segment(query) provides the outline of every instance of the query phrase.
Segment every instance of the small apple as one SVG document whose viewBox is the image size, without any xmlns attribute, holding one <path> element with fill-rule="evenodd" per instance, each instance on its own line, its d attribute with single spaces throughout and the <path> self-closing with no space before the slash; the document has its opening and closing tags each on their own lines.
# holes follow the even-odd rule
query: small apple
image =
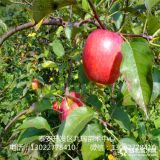
<svg viewBox="0 0 160 160">
<path fill-rule="evenodd" d="M 84 70 L 88 79 L 89 79 L 94 82 L 100 84 L 109 85 L 114 83 L 118 78 L 120 74 L 120 66 L 122 61 L 121 46 L 123 42 L 123 40 L 121 36 L 117 33 L 102 29 L 97 29 L 90 34 L 87 39 L 84 46 L 83 55 L 82 59 L 83 59 Z"/>
<path fill-rule="evenodd" d="M 83 105 L 82 101 L 81 103 L 82 99 L 82 98 L 80 94 L 75 92 L 70 92 L 69 95 L 74 98 L 66 97 L 64 98 L 61 103 L 59 107 L 57 102 L 55 102 L 53 106 L 54 110 L 58 111 L 59 113 L 60 111 L 60 116 L 59 116 L 61 121 L 64 121 L 70 113 L 74 110 L 79 107 L 82 107 Z"/>
<path fill-rule="evenodd" d="M 53 103 L 53 110 L 58 112 L 59 110 L 59 106 L 57 101 Z"/>
<path fill-rule="evenodd" d="M 32 82 L 32 89 L 34 90 L 38 90 L 39 86 L 40 85 L 38 80 L 37 79 L 33 79 Z"/>
</svg>

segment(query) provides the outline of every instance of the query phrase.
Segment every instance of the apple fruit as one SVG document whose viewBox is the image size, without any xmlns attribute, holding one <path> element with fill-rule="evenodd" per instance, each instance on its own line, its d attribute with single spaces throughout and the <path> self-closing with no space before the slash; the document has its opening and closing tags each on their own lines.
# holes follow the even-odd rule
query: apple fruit
<svg viewBox="0 0 160 160">
<path fill-rule="evenodd" d="M 53 110 L 55 111 L 59 111 L 59 106 L 57 101 L 53 103 Z"/>
<path fill-rule="evenodd" d="M 33 79 L 32 82 L 32 89 L 34 90 L 38 90 L 39 86 L 40 85 L 38 80 L 37 79 Z"/>
<path fill-rule="evenodd" d="M 83 58 L 82 56 L 83 62 L 84 70 L 87 77 L 92 81 L 99 84 L 109 85 L 114 83 L 118 78 L 120 74 L 120 66 L 122 61 L 121 46 L 123 42 L 123 40 L 121 36 L 117 33 L 102 29 L 98 29 L 89 34 L 89 35 L 85 43 L 83 53 Z"/>
<path fill-rule="evenodd" d="M 83 105 L 82 101 L 81 103 L 82 99 L 82 98 L 80 94 L 75 92 L 70 92 L 69 95 L 74 98 L 66 97 L 63 99 L 61 104 L 60 107 L 59 112 L 60 110 L 60 120 L 63 121 L 65 120 L 70 113 L 74 110 L 79 107 L 82 107 Z"/>
<path fill-rule="evenodd" d="M 61 121 L 64 121 L 70 113 L 74 110 L 79 107 L 82 107 L 83 105 L 82 98 L 80 94 L 75 92 L 70 92 L 68 97 L 63 98 L 62 102 L 61 103 L 59 107 L 57 102 L 56 101 L 53 105 L 54 110 L 60 113 L 60 117 L 59 115 Z M 72 97 L 69 97 L 70 96 Z"/>
</svg>

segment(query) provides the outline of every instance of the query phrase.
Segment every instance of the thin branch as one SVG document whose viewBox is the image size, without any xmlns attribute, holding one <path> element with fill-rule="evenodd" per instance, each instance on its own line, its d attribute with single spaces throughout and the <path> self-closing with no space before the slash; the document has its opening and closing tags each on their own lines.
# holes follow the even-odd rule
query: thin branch
<svg viewBox="0 0 160 160">
<path fill-rule="evenodd" d="M 26 23 L 16 27 L 10 29 L 10 30 L 0 37 L 0 45 L 1 47 L 4 42 L 6 40 L 10 37 L 16 33 L 20 31 L 34 27 L 36 24 L 33 22 L 28 22 L 30 23 Z M 56 18 L 50 17 L 52 18 L 49 18 L 45 20 L 44 21 L 42 25 L 53 25 L 64 26 L 64 28 L 67 24 L 68 23 L 64 21 L 60 18 Z M 75 22 L 74 25 L 75 27 L 79 27 L 84 24 L 91 23 L 95 25 L 96 26 L 98 26 L 94 21 L 93 19 L 87 19 L 89 20 L 84 20 L 79 22 Z"/>
<path fill-rule="evenodd" d="M 80 99 L 72 96 L 68 94 L 65 94 L 65 96 L 72 99 L 77 101 L 82 104 L 85 105 Z"/>
<path fill-rule="evenodd" d="M 62 99 L 64 99 L 64 97 L 60 95 L 57 94 L 53 94 L 53 95 Z"/>
<path fill-rule="evenodd" d="M 122 21 L 121 26 L 119 30 L 120 31 L 121 31 L 125 23 L 126 15 L 126 13 L 127 15 L 126 10 L 124 10 L 123 20 Z M 126 9 L 129 5 L 129 0 L 125 0 L 124 2 L 125 6 Z"/>
<path fill-rule="evenodd" d="M 95 19 L 97 20 L 99 24 L 102 29 L 106 29 L 106 28 L 102 23 L 99 17 L 95 7 L 92 1 L 93 0 L 88 0 L 89 3 L 92 10 L 94 14 Z"/>
<path fill-rule="evenodd" d="M 26 23 L 16 27 L 10 29 L 10 30 L 0 37 L 0 48 L 4 42 L 5 41 L 10 37 L 16 33 L 23 30 L 27 29 L 32 28 L 36 25 L 34 22 L 28 22 L 30 23 Z M 56 18 L 50 17 L 52 18 L 45 19 L 42 25 L 56 25 L 65 27 L 66 26 L 68 22 L 63 21 L 61 18 Z M 100 27 L 99 26 L 93 19 L 86 19 L 88 20 L 83 20 L 78 22 L 74 22 L 73 25 L 76 27 L 81 27 L 79 26 L 84 25 L 90 23 L 96 26 L 96 27 Z M 154 37 L 149 35 L 149 36 L 142 34 L 141 35 L 135 34 L 131 34 L 119 33 L 122 35 L 126 37 L 141 37 L 148 40 L 152 40 Z M 158 31 L 155 35 L 160 32 Z M 98 16 L 97 13 L 96 15 Z M 103 24 L 102 25 L 104 28 Z"/>
<path fill-rule="evenodd" d="M 71 155 L 64 151 L 63 151 L 71 160 L 75 160 L 74 159 Z"/>
<path fill-rule="evenodd" d="M 12 1 L 11 2 L 11 3 L 23 5 L 29 5 L 26 3 L 20 2 L 16 1 L 18 2 Z"/>
<path fill-rule="evenodd" d="M 121 33 L 119 33 L 125 37 L 137 38 L 136 37 L 138 38 L 139 37 L 143 38 L 147 40 L 152 40 L 153 38 L 154 37 L 150 35 L 138 34 L 131 34 Z"/>
<path fill-rule="evenodd" d="M 112 0 L 110 4 L 109 5 L 108 11 L 109 10 L 110 11 L 113 5 L 116 0 Z"/>
<path fill-rule="evenodd" d="M 68 77 L 65 84 L 65 94 L 68 95 L 69 93 L 69 85 L 71 77 L 72 69 L 72 60 L 69 60 L 69 64 Z"/>
<path fill-rule="evenodd" d="M 12 124 L 16 122 L 17 120 L 18 119 L 22 116 L 33 111 L 34 110 L 34 106 L 29 107 L 31 108 L 25 110 L 21 112 L 12 119 L 7 125 L 4 130 L 5 132 L 10 128 Z"/>
<path fill-rule="evenodd" d="M 108 122 L 103 120 L 99 118 L 99 120 L 103 125 L 105 127 L 112 128 L 112 127 Z"/>
<path fill-rule="evenodd" d="M 160 29 L 159 29 L 153 34 L 153 38 L 160 34 Z"/>
<path fill-rule="evenodd" d="M 26 23 L 22 25 L 18 26 L 14 28 L 13 28 L 4 34 L 0 39 L 0 47 L 2 45 L 4 41 L 15 33 L 22 30 L 30 28 L 34 26 L 34 23 L 30 22 L 28 23 Z"/>
<path fill-rule="evenodd" d="M 3 42 L 11 36 L 19 31 L 20 31 L 34 27 L 36 24 L 33 22 L 28 22 L 30 23 L 26 23 L 19 26 L 15 27 L 11 29 L 3 35 L 0 39 L 0 47 L 3 43 Z M 61 26 L 65 25 L 65 21 L 64 23 L 61 18 L 51 18 L 47 19 L 43 21 L 43 25 L 57 25 Z"/>
<path fill-rule="evenodd" d="M 111 126 L 110 125 L 108 122 L 106 122 L 99 118 L 98 120 L 102 123 L 108 133 L 118 142 L 119 142 L 119 139 L 113 134 L 111 130 L 108 129 L 108 127 L 113 127 Z"/>
<path fill-rule="evenodd" d="M 27 110 L 25 110 L 21 112 L 8 123 L 4 130 L 5 130 L 5 132 L 9 129 L 12 124 L 20 117 L 24 115 L 28 112 L 28 108 Z"/>
<path fill-rule="evenodd" d="M 86 24 L 90 23 L 94 25 L 98 28 L 99 28 L 98 22 L 97 24 L 93 19 L 85 19 L 87 20 L 83 20 L 79 22 L 76 22 L 74 25 L 74 26 L 79 27 L 85 24 Z"/>
<path fill-rule="evenodd" d="M 32 6 L 32 3 L 27 0 L 23 0 L 29 5 Z"/>
</svg>

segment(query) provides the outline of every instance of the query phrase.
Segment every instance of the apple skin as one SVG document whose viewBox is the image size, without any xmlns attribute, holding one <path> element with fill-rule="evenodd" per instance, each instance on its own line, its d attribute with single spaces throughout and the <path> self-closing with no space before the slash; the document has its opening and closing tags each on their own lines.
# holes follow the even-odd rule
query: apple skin
<svg viewBox="0 0 160 160">
<path fill-rule="evenodd" d="M 98 29 L 90 33 L 85 43 L 83 53 L 83 58 L 82 56 L 83 62 L 84 70 L 88 79 L 96 83 L 107 85 L 113 84 L 118 78 L 120 74 L 120 66 L 122 61 L 121 46 L 123 42 L 123 40 L 121 36 L 117 33 L 102 29 Z"/>
<path fill-rule="evenodd" d="M 37 79 L 33 79 L 32 82 L 32 90 L 38 90 L 39 86 L 39 81 Z"/>
<path fill-rule="evenodd" d="M 59 106 L 57 101 L 53 103 L 53 110 L 58 112 L 59 110 Z"/>
<path fill-rule="evenodd" d="M 55 102 L 53 108 L 55 107 L 55 109 L 53 110 L 60 112 L 60 113 L 59 117 L 61 121 L 64 121 L 70 113 L 74 110 L 79 107 L 82 107 L 83 105 L 83 103 L 78 101 L 78 100 L 67 97 L 65 97 L 62 101 L 59 107 L 58 108 L 57 110 L 58 103 Z M 82 98 L 80 94 L 75 92 L 71 92 L 69 93 L 70 95 L 71 96 L 81 100 L 82 102 Z"/>
</svg>

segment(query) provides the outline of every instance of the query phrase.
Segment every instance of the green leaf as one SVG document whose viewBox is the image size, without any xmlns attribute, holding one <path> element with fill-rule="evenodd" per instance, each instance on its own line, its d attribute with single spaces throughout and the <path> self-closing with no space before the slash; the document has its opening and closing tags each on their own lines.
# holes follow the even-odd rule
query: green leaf
<svg viewBox="0 0 160 160">
<path fill-rule="evenodd" d="M 104 143 L 103 138 L 102 140 L 103 134 L 102 129 L 98 123 L 91 123 L 93 124 L 88 124 L 85 130 L 81 135 L 82 139 L 84 138 L 82 137 L 87 137 L 87 138 L 83 140 L 82 141 L 82 148 L 81 148 L 83 160 L 94 160 L 104 155 L 105 151 L 104 147 Z M 96 140 L 96 138 L 99 138 L 99 140 Z M 91 137 L 91 141 L 90 139 Z"/>
<path fill-rule="evenodd" d="M 87 98 L 86 102 L 91 105 L 99 109 L 102 107 L 102 103 L 98 98 L 96 95 L 91 95 Z"/>
<path fill-rule="evenodd" d="M 27 82 L 28 81 L 21 81 L 21 82 L 17 84 L 17 88 L 20 88 L 26 86 Z"/>
<path fill-rule="evenodd" d="M 37 22 L 38 22 L 53 11 L 60 8 L 65 6 L 70 5 L 76 4 L 76 1 L 74 0 L 34 0 L 33 3 L 32 11 L 33 13 L 33 18 L 37 24 Z"/>
<path fill-rule="evenodd" d="M 55 54 L 59 57 L 62 57 L 65 53 L 64 48 L 60 40 L 57 39 L 53 41 L 51 45 Z"/>
<path fill-rule="evenodd" d="M 145 123 L 143 122 L 138 122 L 138 133 L 139 137 L 142 137 L 140 138 L 145 140 L 146 136 L 146 132 Z"/>
<path fill-rule="evenodd" d="M 4 34 L 8 29 L 7 25 L 0 19 L 0 35 Z"/>
<path fill-rule="evenodd" d="M 72 28 L 74 27 L 70 26 L 67 26 L 65 29 L 65 34 L 69 41 L 71 39 L 72 33 Z"/>
<path fill-rule="evenodd" d="M 52 68 L 56 67 L 56 64 L 52 61 L 45 61 L 42 65 L 43 68 Z"/>
<path fill-rule="evenodd" d="M 151 15 L 149 15 L 147 25 L 147 33 L 150 35 L 154 34 L 160 27 L 160 19 L 158 17 Z"/>
<path fill-rule="evenodd" d="M 158 129 L 153 129 L 151 133 L 153 135 L 151 136 L 158 137 L 160 138 L 160 128 Z"/>
<path fill-rule="evenodd" d="M 23 124 L 17 129 L 21 130 L 29 128 L 44 129 L 50 132 L 51 130 L 51 129 L 47 121 L 47 120 L 42 117 L 37 117 L 33 118 L 30 118 L 24 121 Z"/>
<path fill-rule="evenodd" d="M 84 17 L 86 13 L 86 12 L 83 8 L 82 10 L 82 5 L 80 3 L 79 5 L 75 5 L 73 8 L 73 12 L 74 14 L 80 16 L 78 17 L 84 18 Z"/>
<path fill-rule="evenodd" d="M 154 121 L 154 122 L 156 129 L 160 128 L 160 117 L 159 117 L 155 120 Z"/>
<path fill-rule="evenodd" d="M 151 11 L 152 7 L 154 7 L 158 2 L 159 4 L 160 0 L 145 0 L 145 5 L 148 10 Z"/>
<path fill-rule="evenodd" d="M 131 129 L 131 123 L 128 115 L 124 110 L 122 107 L 118 106 L 114 107 L 113 108 L 112 117 L 117 124 L 123 129 L 130 131 Z"/>
<path fill-rule="evenodd" d="M 122 102 L 123 106 L 134 106 L 135 104 L 133 101 L 131 96 L 128 90 L 126 83 L 123 83 L 123 85 L 121 91 L 123 95 L 123 104 Z"/>
<path fill-rule="evenodd" d="M 80 107 L 71 112 L 71 113 L 67 118 L 65 121 L 63 121 L 58 131 L 57 137 L 56 140 L 55 146 L 62 146 L 55 149 L 55 154 L 54 152 L 55 157 L 59 155 L 63 152 L 63 151 L 64 150 L 59 148 L 64 148 L 64 146 L 68 146 L 69 145 L 76 140 L 74 138 L 79 135 L 81 131 L 85 128 L 86 124 L 91 121 L 94 117 L 95 113 L 92 109 L 85 107 Z M 70 140 L 68 141 L 63 139 L 65 138 L 69 137 L 70 137 Z"/>
<path fill-rule="evenodd" d="M 120 29 L 123 19 L 123 13 L 119 10 L 121 10 L 121 6 L 120 2 L 115 2 L 111 9 L 111 14 L 113 14 L 112 17 L 114 23 L 117 30 Z"/>
<path fill-rule="evenodd" d="M 77 157 L 72 160 L 80 160 L 79 157 Z"/>
<path fill-rule="evenodd" d="M 52 0 L 34 0 L 33 3 L 32 11 L 33 13 L 33 19 L 34 19 L 36 23 L 43 19 L 43 18 L 52 12 Z"/>
<path fill-rule="evenodd" d="M 52 105 L 49 99 L 45 98 L 43 99 L 39 102 L 38 101 L 35 105 L 35 111 L 38 112 L 43 112 L 44 111 L 52 108 Z"/>
<path fill-rule="evenodd" d="M 21 95 L 25 96 L 27 93 L 29 89 L 27 86 L 23 89 L 23 94 Z"/>
<path fill-rule="evenodd" d="M 81 28 L 79 28 L 75 26 L 74 27 L 72 23 L 68 23 L 70 24 L 65 28 L 65 34 L 68 40 L 74 40 L 76 35 L 80 32 L 81 32 Z"/>
<path fill-rule="evenodd" d="M 134 140 L 130 138 L 124 138 L 120 140 L 119 143 L 119 147 L 118 145 L 119 150 L 119 154 L 123 157 L 128 160 L 148 160 L 147 156 L 145 155 L 147 154 L 141 153 L 141 152 L 137 147 L 139 146 L 137 142 Z M 135 150 L 134 151 L 134 152 L 131 151 Z"/>
<path fill-rule="evenodd" d="M 122 45 L 123 61 L 121 67 L 121 71 L 124 78 L 127 84 L 128 89 L 132 97 L 140 107 L 145 113 L 148 118 L 147 111 L 147 105 L 149 104 L 152 92 L 153 83 L 152 78 L 152 72 L 151 74 L 153 59 L 153 54 L 149 47 L 147 42 L 138 40 L 139 41 L 130 42 L 132 43 L 127 42 Z"/>
<path fill-rule="evenodd" d="M 39 137 L 43 135 L 46 135 L 48 132 L 46 130 L 42 129 L 30 128 L 28 128 L 23 131 L 22 132 L 18 138 L 18 139 L 17 143 L 22 144 L 28 144 L 34 142 L 35 140 L 39 140 Z"/>
<path fill-rule="evenodd" d="M 89 4 L 87 0 L 82 0 L 82 8 L 86 11 L 88 11 L 90 8 Z"/>
<path fill-rule="evenodd" d="M 154 101 L 160 94 L 160 69 L 156 68 L 154 68 L 153 71 L 153 87 L 152 100 Z"/>
<path fill-rule="evenodd" d="M 86 76 L 84 72 L 84 69 L 82 63 L 79 67 L 78 73 L 79 79 L 79 81 L 83 84 L 87 84 L 89 81 Z"/>
<path fill-rule="evenodd" d="M 62 31 L 63 33 L 64 27 L 61 26 L 57 28 L 56 33 L 57 37 L 60 38 Z"/>
<path fill-rule="evenodd" d="M 11 5 L 12 4 L 11 0 L 1 0 L 0 2 L 0 6 L 3 5 L 1 6 Z"/>
</svg>

